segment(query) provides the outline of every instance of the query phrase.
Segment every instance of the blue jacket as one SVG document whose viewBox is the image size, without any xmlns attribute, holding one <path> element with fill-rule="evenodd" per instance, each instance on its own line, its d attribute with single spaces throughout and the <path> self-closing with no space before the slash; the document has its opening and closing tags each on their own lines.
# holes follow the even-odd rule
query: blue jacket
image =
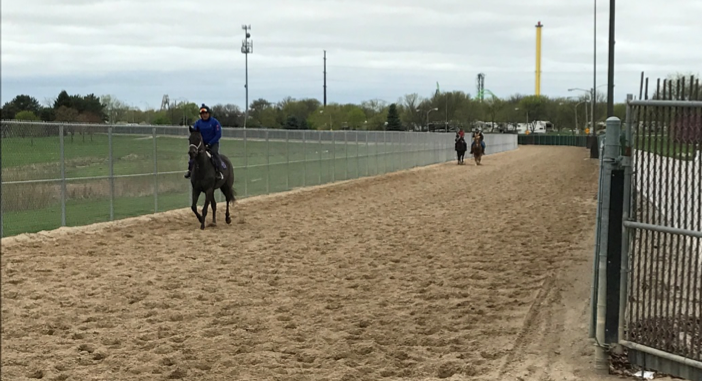
<svg viewBox="0 0 702 381">
<path fill-rule="evenodd" d="M 202 134 L 203 140 L 205 144 L 212 145 L 218 143 L 221 137 L 222 133 L 221 126 L 218 120 L 212 117 L 207 120 L 199 119 L 194 123 L 193 129 L 198 131 Z"/>
</svg>

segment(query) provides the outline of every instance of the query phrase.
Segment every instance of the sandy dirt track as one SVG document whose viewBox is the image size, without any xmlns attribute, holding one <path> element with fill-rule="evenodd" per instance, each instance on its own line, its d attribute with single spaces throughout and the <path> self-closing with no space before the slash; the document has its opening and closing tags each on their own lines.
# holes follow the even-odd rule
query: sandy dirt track
<svg viewBox="0 0 702 381">
<path fill-rule="evenodd" d="M 592 375 L 593 348 L 586 339 L 598 165 L 583 148 L 522 146 L 517 151 L 484 157 L 484 166 L 445 164 L 313 189 L 245 200 L 236 206 L 232 226 L 223 224 L 223 204 L 218 209 L 220 225 L 202 232 L 189 209 L 81 229 L 67 229 L 2 240 L 2 380 L 46 379 L 51 380 L 393 380 L 582 380 L 609 379 Z"/>
</svg>

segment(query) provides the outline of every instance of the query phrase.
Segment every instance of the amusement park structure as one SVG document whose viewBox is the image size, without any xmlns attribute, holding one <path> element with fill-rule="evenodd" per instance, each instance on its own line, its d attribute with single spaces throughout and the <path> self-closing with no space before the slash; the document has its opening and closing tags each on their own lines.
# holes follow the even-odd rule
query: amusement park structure
<svg viewBox="0 0 702 381">
<path fill-rule="evenodd" d="M 476 83 L 476 99 L 481 102 L 484 100 L 484 84 L 485 74 L 480 72 L 477 76 Z"/>
</svg>

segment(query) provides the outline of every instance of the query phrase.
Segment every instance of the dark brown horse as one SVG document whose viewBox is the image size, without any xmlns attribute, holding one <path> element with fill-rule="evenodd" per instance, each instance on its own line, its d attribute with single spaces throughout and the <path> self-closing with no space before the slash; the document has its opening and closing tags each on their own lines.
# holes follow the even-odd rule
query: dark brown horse
<svg viewBox="0 0 702 381">
<path fill-rule="evenodd" d="M 464 164 L 464 157 L 468 147 L 467 143 L 463 137 L 460 137 L 456 140 L 455 145 L 455 149 L 457 153 L 457 164 L 459 165 Z"/>
<path fill-rule="evenodd" d="M 233 188 L 234 176 L 233 167 L 230 160 L 224 155 L 220 154 L 221 160 L 226 167 L 222 169 L 223 179 L 216 178 L 215 168 L 210 155 L 206 150 L 202 137 L 199 131 L 194 131 L 191 127 L 189 139 L 189 156 L 194 161 L 192 173 L 190 178 L 193 190 L 192 195 L 192 203 L 191 208 L 200 223 L 200 229 L 204 229 L 208 206 L 212 208 L 212 226 L 216 226 L 216 209 L 215 190 L 219 188 L 224 195 L 226 200 L 226 223 L 230 225 L 231 221 L 229 208 L 231 203 L 235 202 L 235 193 Z M 201 216 L 197 210 L 197 204 L 200 193 L 205 193 L 205 202 Z"/>
</svg>

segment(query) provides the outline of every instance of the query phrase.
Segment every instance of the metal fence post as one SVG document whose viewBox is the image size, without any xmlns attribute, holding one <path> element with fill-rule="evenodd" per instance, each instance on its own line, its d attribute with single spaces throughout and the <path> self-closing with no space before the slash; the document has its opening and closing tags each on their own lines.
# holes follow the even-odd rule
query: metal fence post
<svg viewBox="0 0 702 381">
<path fill-rule="evenodd" d="M 344 141 L 345 161 L 345 180 L 348 180 L 348 164 L 349 166 L 348 157 L 348 139 L 347 132 L 345 129 L 344 134 Z"/>
<path fill-rule="evenodd" d="M 379 158 L 380 152 L 379 154 L 380 146 L 380 138 L 378 133 L 374 133 L 375 139 L 376 150 L 375 159 L 376 164 L 375 175 L 379 174 L 380 173 L 379 164 L 380 159 Z"/>
<path fill-rule="evenodd" d="M 156 131 L 156 127 L 152 127 L 153 149 L 153 153 L 154 161 L 153 159 L 154 167 L 154 213 L 158 213 L 158 167 L 157 152 Z"/>
<path fill-rule="evenodd" d="M 302 133 L 303 135 L 303 187 L 307 186 L 306 185 L 307 171 L 306 172 L 307 166 L 307 157 L 306 153 L 307 145 L 306 136 L 306 132 L 304 129 Z"/>
<path fill-rule="evenodd" d="M 330 133 L 331 135 L 332 155 L 332 183 L 335 182 L 336 162 L 336 161 L 335 134 L 332 130 Z"/>
<path fill-rule="evenodd" d="M 384 168 L 383 173 L 387 173 L 388 171 L 388 155 L 387 132 L 385 129 L 383 132 L 383 150 L 384 164 Z"/>
<path fill-rule="evenodd" d="M 318 171 L 318 185 L 322 184 L 322 142 L 321 135 L 322 137 L 322 131 L 318 131 L 318 164 L 319 162 Z"/>
<path fill-rule="evenodd" d="M 114 190 L 114 172 L 113 149 L 113 144 L 112 140 L 113 136 L 113 127 L 109 125 L 108 130 L 108 149 L 109 171 L 110 193 L 110 221 L 114 221 L 114 197 L 115 199 Z"/>
<path fill-rule="evenodd" d="M 61 185 L 61 226 L 66 226 L 66 200 L 67 196 L 66 185 L 65 162 L 65 151 L 64 128 L 65 128 L 63 124 L 59 125 L 60 159 Z"/>
<path fill-rule="evenodd" d="M 243 129 L 244 133 L 244 140 L 243 138 L 244 152 L 244 197 L 248 197 L 248 180 L 249 176 L 248 171 L 248 161 L 247 140 L 247 129 L 245 128 Z"/>
<path fill-rule="evenodd" d="M 286 153 L 286 190 L 290 190 L 290 183 L 289 185 L 290 177 L 290 157 L 289 152 L 290 148 L 289 139 L 289 130 L 285 130 Z"/>
<path fill-rule="evenodd" d="M 595 349 L 595 368 L 603 372 L 609 369 L 607 352 L 605 348 L 607 296 L 607 264 L 610 221 L 610 213 L 612 173 L 616 165 L 616 159 L 619 155 L 619 143 L 620 121 L 617 117 L 609 117 L 606 122 L 605 148 L 603 157 L 602 188 L 601 196 L 602 200 L 602 205 L 600 227 L 600 246 L 598 259 L 597 312 L 595 333 L 597 345 Z"/>
<path fill-rule="evenodd" d="M 356 174 L 355 178 L 359 178 L 360 176 L 360 170 L 359 165 L 360 167 L 359 152 L 359 143 L 358 138 L 359 132 L 357 131 L 359 130 L 355 131 L 356 155 Z"/>
<path fill-rule="evenodd" d="M 267 128 L 265 131 L 266 159 L 266 194 L 270 194 L 270 161 L 269 140 L 269 131 Z"/>
<path fill-rule="evenodd" d="M 369 131 L 366 130 L 364 133 L 366 136 L 366 153 L 364 157 L 366 158 L 366 176 L 370 175 L 370 147 L 368 144 L 368 135 L 370 135 Z M 376 158 L 376 167 L 378 164 L 377 159 L 377 155 Z"/>
</svg>

